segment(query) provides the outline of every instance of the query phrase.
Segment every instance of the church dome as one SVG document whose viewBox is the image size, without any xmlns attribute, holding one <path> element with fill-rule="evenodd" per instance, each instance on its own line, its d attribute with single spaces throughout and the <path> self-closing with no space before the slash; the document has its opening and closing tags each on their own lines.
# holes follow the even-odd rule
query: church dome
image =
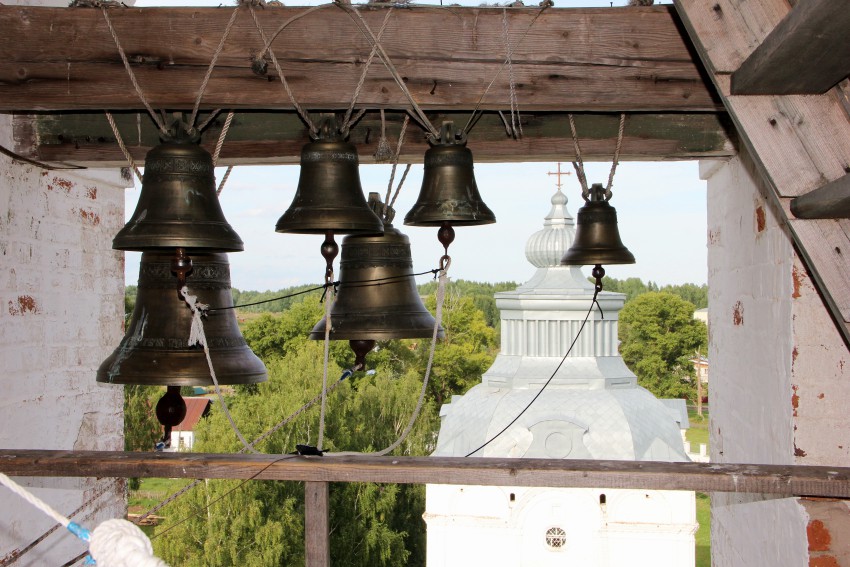
<svg viewBox="0 0 850 567">
<path fill-rule="evenodd" d="M 545 218 L 543 229 L 533 234 L 527 242 L 525 252 L 526 257 L 531 264 L 538 268 L 559 266 L 561 258 L 567 249 L 571 246 L 575 236 L 575 223 L 573 217 L 569 213 L 566 207 L 568 199 L 559 189 L 551 199 L 552 208 Z"/>
</svg>

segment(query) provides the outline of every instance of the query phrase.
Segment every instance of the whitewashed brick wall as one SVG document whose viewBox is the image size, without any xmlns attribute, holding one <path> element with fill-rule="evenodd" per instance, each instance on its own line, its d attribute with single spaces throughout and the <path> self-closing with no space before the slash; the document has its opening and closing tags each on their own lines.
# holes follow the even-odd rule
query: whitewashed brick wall
<svg viewBox="0 0 850 567">
<path fill-rule="evenodd" d="M 710 392 L 711 424 L 710 445 L 712 462 L 848 465 L 850 419 L 842 404 L 850 392 L 844 370 L 847 351 L 789 240 L 763 196 L 760 178 L 746 154 L 725 162 L 702 162 L 701 176 L 708 181 L 708 265 L 711 380 Z M 809 565 L 807 530 L 811 517 L 797 499 L 777 499 L 752 495 L 713 494 L 712 499 L 712 557 L 714 566 Z"/>
<path fill-rule="evenodd" d="M 6 449 L 123 450 L 123 388 L 96 384 L 94 374 L 101 361 L 108 356 L 123 336 L 123 254 L 111 250 L 111 239 L 124 223 L 124 188 L 129 183 L 117 171 L 47 171 L 0 156 L 0 362 L 0 447 Z M 103 520 L 125 514 L 124 483 L 109 479 L 45 478 L 17 479 L 63 514 L 69 514 L 106 486 L 108 490 L 74 519 L 92 529 Z M 0 558 L 30 543 L 54 523 L 0 486 Z M 16 565 L 61 565 L 86 549 L 82 543 L 60 529 L 24 556 Z M 13 148 L 10 117 L 0 115 L 0 144 Z"/>
</svg>

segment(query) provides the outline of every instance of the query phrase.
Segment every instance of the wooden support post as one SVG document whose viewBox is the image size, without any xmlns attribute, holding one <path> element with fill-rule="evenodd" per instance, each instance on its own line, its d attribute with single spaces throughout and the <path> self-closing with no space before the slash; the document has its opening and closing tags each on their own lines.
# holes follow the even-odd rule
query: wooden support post
<svg viewBox="0 0 850 567">
<path fill-rule="evenodd" d="M 305 485 L 305 555 L 307 567 L 326 567 L 330 566 L 329 541 L 329 483 L 323 482 L 307 481 Z"/>
</svg>

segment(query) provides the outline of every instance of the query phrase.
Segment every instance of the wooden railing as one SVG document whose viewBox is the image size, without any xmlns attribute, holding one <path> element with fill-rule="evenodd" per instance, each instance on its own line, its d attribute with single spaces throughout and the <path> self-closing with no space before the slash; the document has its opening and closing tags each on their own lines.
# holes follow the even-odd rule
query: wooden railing
<svg viewBox="0 0 850 567">
<path fill-rule="evenodd" d="M 850 468 L 819 466 L 660 462 L 603 460 L 476 458 L 451 457 L 337 456 L 309 457 L 294 455 L 266 455 L 23 450 L 0 450 L 0 471 L 11 476 L 88 477 L 153 477 L 176 478 L 289 480 L 305 482 L 305 535 L 307 566 L 329 566 L 328 515 L 328 482 L 360 482 L 545 487 L 612 488 L 752 493 L 850 499 Z"/>
</svg>

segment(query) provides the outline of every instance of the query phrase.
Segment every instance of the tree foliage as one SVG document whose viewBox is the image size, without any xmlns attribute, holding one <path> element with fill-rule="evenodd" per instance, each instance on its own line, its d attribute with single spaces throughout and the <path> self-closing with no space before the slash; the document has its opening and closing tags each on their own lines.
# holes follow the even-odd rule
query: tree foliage
<svg viewBox="0 0 850 567">
<path fill-rule="evenodd" d="M 604 290 L 626 294 L 626 303 L 643 294 L 660 291 L 674 294 L 694 305 L 697 310 L 708 306 L 708 288 L 706 284 L 698 285 L 690 283 L 660 286 L 651 280 L 645 283 L 639 278 L 632 277 L 621 280 L 605 276 L 603 280 Z"/>
<path fill-rule="evenodd" d="M 707 343 L 707 327 L 703 322 L 693 318 L 694 306 L 677 295 L 667 292 L 647 292 L 627 303 L 619 314 L 619 326 L 620 352 L 626 364 L 638 377 L 640 384 L 659 397 L 686 397 L 692 400 L 696 394 L 696 384 L 693 366 L 689 361 L 699 348 L 704 353 Z"/>
</svg>

